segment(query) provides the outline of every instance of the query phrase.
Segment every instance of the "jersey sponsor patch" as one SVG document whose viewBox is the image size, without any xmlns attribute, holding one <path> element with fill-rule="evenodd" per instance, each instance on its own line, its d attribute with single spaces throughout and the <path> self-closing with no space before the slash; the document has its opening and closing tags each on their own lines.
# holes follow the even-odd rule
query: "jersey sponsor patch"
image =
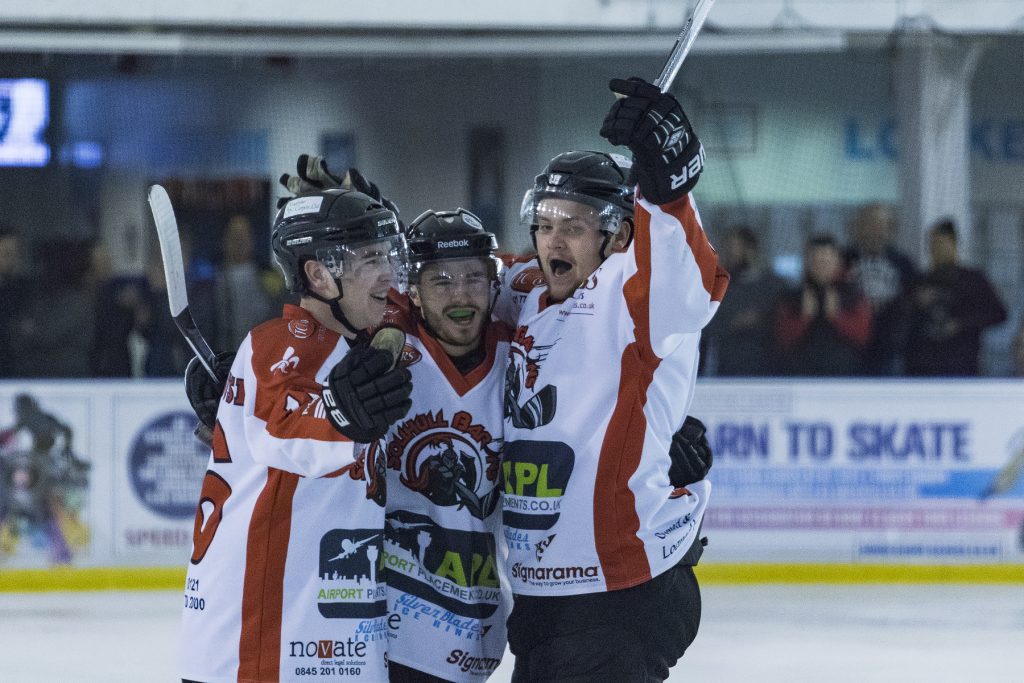
<svg viewBox="0 0 1024 683">
<path fill-rule="evenodd" d="M 491 533 L 455 530 L 442 527 L 427 515 L 399 510 L 387 513 L 384 553 L 381 565 L 388 569 L 388 586 L 449 611 L 460 627 L 480 633 L 482 625 L 479 621 L 493 616 L 502 600 L 497 568 L 494 537 Z M 412 606 L 409 601 L 403 601 L 406 608 Z"/>
<path fill-rule="evenodd" d="M 559 442 L 519 440 L 507 444 L 504 451 L 502 466 L 504 478 L 503 523 L 509 527 L 528 530 L 550 530 L 559 519 L 562 500 L 575 465 L 575 453 L 567 444 Z"/>
<path fill-rule="evenodd" d="M 408 367 L 417 363 L 422 359 L 422 354 L 417 349 L 407 343 L 402 350 L 400 358 L 400 364 L 404 367 Z"/>
<path fill-rule="evenodd" d="M 285 207 L 282 218 L 287 218 L 298 215 L 315 214 L 319 214 L 324 197 L 316 196 L 310 197 L 302 197 L 291 200 Z"/>
<path fill-rule="evenodd" d="M 512 290 L 524 293 L 528 293 L 535 288 L 545 284 L 542 272 L 539 267 L 531 267 L 525 269 L 514 276 L 510 284 Z"/>
<path fill-rule="evenodd" d="M 383 534 L 378 529 L 333 529 L 321 538 L 319 552 L 319 575 L 320 583 L 316 597 L 320 614 L 327 618 L 370 618 L 384 616 L 386 612 L 386 585 L 379 582 L 379 561 L 383 547 Z"/>
<path fill-rule="evenodd" d="M 291 320 L 288 324 L 288 330 L 296 339 L 304 339 L 308 338 L 312 335 L 316 325 L 309 320 L 303 319 Z"/>
</svg>

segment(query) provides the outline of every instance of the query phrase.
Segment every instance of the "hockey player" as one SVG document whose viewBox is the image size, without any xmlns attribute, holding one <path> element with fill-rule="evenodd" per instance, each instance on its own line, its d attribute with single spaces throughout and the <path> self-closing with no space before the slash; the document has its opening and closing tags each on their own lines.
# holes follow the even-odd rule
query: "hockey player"
<svg viewBox="0 0 1024 683">
<path fill-rule="evenodd" d="M 614 144 L 628 144 L 636 161 L 598 152 L 569 152 L 552 160 L 524 200 L 523 215 L 535 242 L 537 260 L 515 265 L 508 273 L 501 309 L 518 324 L 511 345 L 505 428 L 503 521 L 509 544 L 510 579 L 516 600 L 508 624 L 509 643 L 516 659 L 513 681 L 644 682 L 662 680 L 696 635 L 700 617 L 700 593 L 692 568 L 700 554 L 699 530 L 711 485 L 674 471 L 669 447 L 687 412 L 694 388 L 700 330 L 715 313 L 729 280 L 703 230 L 690 192 L 703 166 L 703 150 L 675 98 L 638 79 L 611 81 L 612 90 L 625 96 L 614 104 L 600 133 Z M 631 176 L 640 184 L 635 200 Z"/>
<path fill-rule="evenodd" d="M 364 330 L 379 324 L 405 248 L 395 214 L 362 192 L 330 190 L 292 198 L 279 210 L 272 233 L 272 250 L 290 291 L 300 294 L 299 306 L 286 306 L 282 317 L 260 325 L 247 335 L 233 361 L 216 417 L 211 458 L 196 516 L 193 549 L 185 586 L 181 660 L 182 679 L 196 681 L 386 680 L 386 644 L 372 635 L 386 630 L 386 588 L 378 571 L 383 549 L 384 509 L 375 493 L 377 465 L 356 459 L 353 442 L 369 443 L 385 434 L 390 424 L 409 410 L 409 371 L 393 367 L 393 355 L 367 344 Z"/>
<path fill-rule="evenodd" d="M 387 515 L 383 550 L 388 576 L 389 645 L 390 679 L 391 683 L 431 683 L 483 681 L 496 669 L 504 652 L 507 608 L 502 601 L 495 536 L 500 527 L 499 462 L 503 430 L 503 390 L 510 329 L 490 318 L 498 287 L 499 262 L 495 256 L 496 240 L 472 213 L 460 208 L 454 211 L 427 211 L 411 223 L 406 234 L 409 253 L 409 297 L 388 311 L 384 323 L 400 325 L 407 334 L 404 361 L 412 375 L 412 408 L 373 449 L 383 449 L 383 456 L 366 458 L 387 462 Z"/>
</svg>

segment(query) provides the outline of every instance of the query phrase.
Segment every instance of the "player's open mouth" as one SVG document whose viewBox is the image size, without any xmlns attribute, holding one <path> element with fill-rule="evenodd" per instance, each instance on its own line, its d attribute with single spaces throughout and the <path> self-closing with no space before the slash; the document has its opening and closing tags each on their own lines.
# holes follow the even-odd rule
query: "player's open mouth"
<svg viewBox="0 0 1024 683">
<path fill-rule="evenodd" d="M 571 263 L 560 259 L 551 259 L 549 262 L 549 268 L 552 274 L 556 277 L 562 277 L 571 271 L 573 267 Z"/>
<path fill-rule="evenodd" d="M 454 308 L 446 311 L 446 317 L 453 322 L 459 325 L 468 325 L 472 323 L 476 315 L 476 310 L 471 308 L 463 308 Z"/>
</svg>

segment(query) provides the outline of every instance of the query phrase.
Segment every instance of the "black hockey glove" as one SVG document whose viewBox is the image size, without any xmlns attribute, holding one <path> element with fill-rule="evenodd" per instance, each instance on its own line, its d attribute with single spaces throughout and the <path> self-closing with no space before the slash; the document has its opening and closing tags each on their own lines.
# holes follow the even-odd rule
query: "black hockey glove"
<svg viewBox="0 0 1024 683">
<path fill-rule="evenodd" d="M 352 348 L 331 371 L 323 388 L 323 400 L 329 421 L 342 434 L 357 443 L 370 443 L 384 436 L 391 424 L 405 416 L 411 407 L 410 395 L 412 388 L 410 372 L 404 367 L 392 367 L 394 357 L 389 351 L 368 346 Z"/>
<path fill-rule="evenodd" d="M 337 188 L 349 189 L 361 192 L 380 202 L 388 209 L 398 215 L 399 211 L 396 204 L 382 195 L 377 185 L 368 180 L 356 169 L 350 168 L 343 177 L 339 177 L 328 169 L 326 161 L 323 157 L 301 153 L 296 162 L 297 175 L 283 174 L 278 181 L 292 194 L 302 194 Z"/>
<path fill-rule="evenodd" d="M 712 451 L 706 437 L 706 426 L 695 417 L 687 416 L 682 427 L 673 436 L 670 452 L 671 464 L 669 472 L 670 483 L 676 487 L 682 487 L 706 478 L 713 461 Z"/>
<path fill-rule="evenodd" d="M 683 197 L 695 186 L 704 164 L 704 151 L 679 103 L 673 95 L 661 92 L 657 87 L 634 76 L 628 80 L 612 79 L 609 85 L 611 91 L 626 96 L 613 104 L 602 125 L 600 135 L 615 145 L 626 145 L 633 153 L 636 179 L 643 197 L 654 204 L 663 205 Z"/>
<path fill-rule="evenodd" d="M 211 377 L 197 357 L 193 357 L 186 367 L 185 376 L 185 389 L 189 401 L 200 422 L 195 431 L 196 436 L 204 443 L 209 446 L 212 440 L 212 431 L 215 425 L 218 406 L 224 390 L 224 386 Z M 232 352 L 222 352 L 215 357 L 214 369 L 220 376 L 227 377 L 236 354 Z"/>
</svg>

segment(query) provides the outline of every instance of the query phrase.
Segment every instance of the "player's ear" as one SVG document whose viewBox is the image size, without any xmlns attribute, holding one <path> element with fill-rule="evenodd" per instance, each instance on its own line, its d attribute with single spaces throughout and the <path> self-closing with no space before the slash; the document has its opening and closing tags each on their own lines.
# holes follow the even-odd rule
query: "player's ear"
<svg viewBox="0 0 1024 683">
<path fill-rule="evenodd" d="M 303 271 L 310 289 L 321 296 L 332 298 L 338 296 L 338 289 L 333 277 L 328 269 L 321 263 L 314 259 L 309 259 L 303 265 Z"/>
<path fill-rule="evenodd" d="M 624 218 L 620 223 L 619 228 L 610 241 L 607 252 L 612 253 L 617 253 L 625 251 L 632 240 L 633 234 L 633 223 L 631 218 Z"/>
</svg>

